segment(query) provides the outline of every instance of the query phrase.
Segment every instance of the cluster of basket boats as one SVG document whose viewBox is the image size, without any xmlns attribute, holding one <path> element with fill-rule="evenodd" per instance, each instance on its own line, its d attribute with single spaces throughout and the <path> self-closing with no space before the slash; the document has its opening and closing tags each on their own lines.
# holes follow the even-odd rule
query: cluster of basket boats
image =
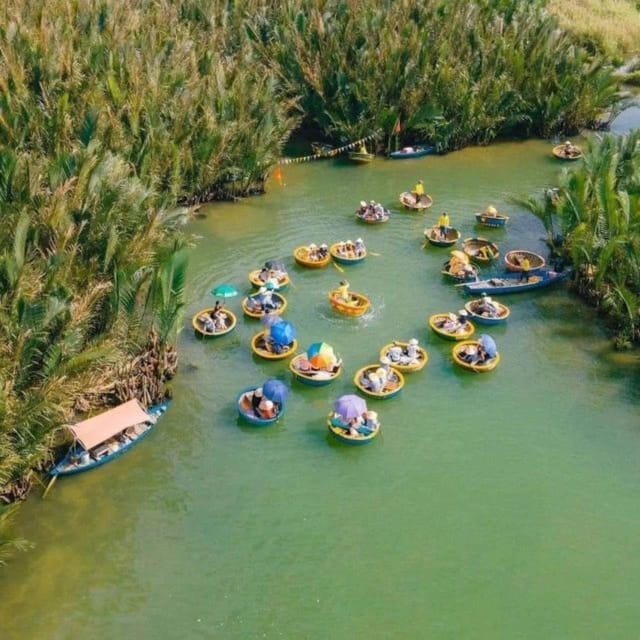
<svg viewBox="0 0 640 640">
<path fill-rule="evenodd" d="M 545 268 L 545 258 L 527 250 L 510 251 L 504 257 L 506 272 L 497 277 L 479 280 L 479 266 L 495 263 L 500 255 L 497 243 L 482 237 L 474 237 L 463 240 L 461 248 L 453 250 L 442 271 L 447 278 L 458 281 L 465 291 L 482 295 L 465 304 L 465 309 L 456 313 L 437 313 L 428 318 L 428 326 L 440 337 L 455 342 L 450 353 L 454 363 L 464 369 L 478 373 L 491 371 L 497 367 L 501 357 L 494 340 L 487 333 L 474 338 L 475 323 L 489 326 L 505 323 L 511 314 L 509 307 L 494 300 L 490 295 L 516 292 L 550 285 L 566 275 Z M 294 328 L 280 317 L 289 306 L 283 292 L 291 280 L 282 261 L 273 260 L 249 274 L 249 281 L 260 289 L 242 300 L 242 309 L 247 318 L 260 318 L 265 326 L 251 338 L 251 348 L 256 356 L 270 360 L 290 358 L 288 368 L 296 382 L 310 386 L 329 385 L 343 373 L 344 365 L 339 355 L 327 343 L 314 343 L 300 354 Z M 381 346 L 378 361 L 367 364 L 356 371 L 352 382 L 362 395 L 379 400 L 397 397 L 405 385 L 405 375 L 421 371 L 428 362 L 428 352 L 414 340 L 397 340 Z M 342 272 L 342 266 L 363 263 L 369 254 L 362 240 L 350 241 L 296 247 L 293 252 L 295 263 L 306 268 L 319 270 L 333 261 Z M 365 408 L 359 415 L 341 415 L 337 407 L 349 406 L 349 411 L 360 396 L 345 396 L 336 401 L 336 407 L 327 420 L 327 428 L 337 439 L 350 444 L 363 444 L 374 439 L 381 432 L 376 413 Z M 265 396 L 264 390 L 277 386 L 273 379 L 241 391 L 237 398 L 238 414 L 251 424 L 260 426 L 275 423 L 285 411 L 285 392 L 279 391 L 277 401 Z M 366 294 L 350 291 L 345 280 L 340 287 L 328 292 L 328 302 L 337 313 L 352 317 L 363 316 L 372 306 Z M 427 242 L 437 247 L 452 247 L 461 238 L 458 231 L 435 226 L 424 231 Z M 503 227 L 509 218 L 491 208 L 475 215 L 477 223 L 487 227 Z M 225 330 L 209 334 L 198 320 L 206 309 L 193 316 L 193 326 L 200 335 L 212 337 L 226 334 L 234 328 L 238 318 L 226 308 L 230 321 Z M 380 215 L 381 205 L 362 202 L 356 214 L 360 220 L 364 208 Z M 404 205 L 418 203 L 414 195 L 402 193 L 399 201 Z M 390 212 L 383 208 L 384 223 L 390 218 Z M 251 302 L 256 298 L 263 300 L 256 306 Z M 430 207 L 432 198 L 425 196 Z M 455 271 L 462 264 L 466 269 Z M 418 212 L 422 209 L 408 206 Z"/>
</svg>

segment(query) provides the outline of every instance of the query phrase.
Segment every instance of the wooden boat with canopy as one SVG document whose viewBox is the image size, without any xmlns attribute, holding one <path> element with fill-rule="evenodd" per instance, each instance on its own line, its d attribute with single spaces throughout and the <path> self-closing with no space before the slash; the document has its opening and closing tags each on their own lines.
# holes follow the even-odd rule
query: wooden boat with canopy
<svg viewBox="0 0 640 640">
<path fill-rule="evenodd" d="M 328 298 L 330 303 L 333 308 L 341 314 L 353 317 L 357 317 L 362 315 L 370 308 L 370 301 L 368 297 L 360 293 L 349 291 L 349 301 L 345 301 L 340 295 L 340 291 L 337 289 L 329 291 Z"/>
<path fill-rule="evenodd" d="M 293 253 L 295 261 L 301 266 L 312 269 L 317 269 L 325 267 L 328 265 L 331 259 L 331 255 L 327 252 L 327 255 L 321 258 L 314 258 L 313 253 L 316 248 L 312 245 L 304 245 L 296 248 Z"/>
<path fill-rule="evenodd" d="M 530 251 L 524 250 L 513 250 L 506 253 L 504 259 L 507 270 L 518 272 L 522 271 L 522 263 L 525 259 L 529 259 L 529 272 L 534 272 L 544 267 L 546 263 L 545 259 L 540 255 Z"/>
<path fill-rule="evenodd" d="M 461 236 L 460 232 L 454 228 L 449 228 L 443 238 L 438 225 L 424 230 L 424 238 L 431 244 L 438 247 L 449 247 L 455 245 Z"/>
<path fill-rule="evenodd" d="M 158 419 L 167 409 L 168 401 L 153 406 L 146 411 L 137 400 L 133 399 L 119 406 L 68 427 L 75 441 L 63 459 L 50 470 L 50 475 L 55 477 L 80 473 L 103 465 L 123 454 L 149 434 Z"/>
<path fill-rule="evenodd" d="M 442 337 L 448 340 L 454 340 L 458 341 L 467 339 L 474 333 L 475 329 L 474 325 L 470 321 L 460 322 L 457 316 L 452 313 L 438 313 L 430 316 L 428 320 L 428 324 L 433 331 Z"/>
<path fill-rule="evenodd" d="M 463 252 L 473 260 L 482 264 L 488 264 L 499 257 L 499 250 L 497 245 L 485 238 L 479 237 L 474 237 L 472 238 L 468 238 L 463 241 L 462 248 Z"/>
<path fill-rule="evenodd" d="M 407 350 L 409 346 L 409 342 L 395 341 L 382 347 L 380 351 L 380 358 L 384 357 L 389 358 L 393 367 L 402 373 L 410 373 L 419 371 L 424 368 L 428 361 L 428 355 L 426 349 L 416 345 L 417 355 L 412 362 L 407 355 Z M 398 359 L 394 359 L 397 353 Z"/>
<path fill-rule="evenodd" d="M 399 199 L 404 208 L 414 211 L 422 211 L 430 208 L 433 204 L 433 200 L 431 196 L 427 194 L 422 194 L 417 202 L 414 194 L 407 191 L 400 194 Z"/>
<path fill-rule="evenodd" d="M 214 308 L 209 308 L 201 310 L 192 317 L 192 325 L 197 335 L 206 338 L 216 338 L 228 334 L 236 327 L 237 321 L 235 314 L 225 307 L 222 311 L 227 317 L 227 323 L 226 328 L 210 330 L 206 328 L 204 320 L 206 320 L 205 316 L 211 317 L 211 312 L 213 312 Z"/>
<path fill-rule="evenodd" d="M 389 373 L 387 378 L 383 385 L 377 390 L 373 387 L 375 379 L 373 376 L 378 377 L 376 372 L 382 366 L 378 363 L 367 365 L 358 370 L 353 379 L 356 386 L 361 392 L 371 397 L 379 399 L 390 399 L 397 396 L 401 391 L 405 384 L 405 380 L 403 374 L 393 367 L 389 367 Z"/>
<path fill-rule="evenodd" d="M 363 426 L 357 427 L 358 434 L 353 436 L 350 432 L 350 428 L 337 413 L 331 412 L 327 419 L 327 426 L 331 434 L 344 443 L 350 445 L 362 445 L 367 444 L 377 437 L 381 430 L 381 426 L 379 422 L 374 429 L 369 429 Z"/>
<path fill-rule="evenodd" d="M 284 295 L 274 291 L 272 294 L 272 301 L 275 306 L 269 310 L 269 313 L 273 315 L 279 315 L 283 314 L 287 307 L 288 303 Z M 249 297 L 244 298 L 241 304 L 244 314 L 249 317 L 256 319 L 260 319 L 265 315 L 266 311 L 264 308 L 257 310 L 250 305 Z"/>
</svg>

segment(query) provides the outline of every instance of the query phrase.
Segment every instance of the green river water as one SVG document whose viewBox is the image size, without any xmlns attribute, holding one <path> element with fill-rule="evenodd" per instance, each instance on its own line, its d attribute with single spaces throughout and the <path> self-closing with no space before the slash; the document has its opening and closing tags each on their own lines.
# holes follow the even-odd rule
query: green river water
<svg viewBox="0 0 640 640">
<path fill-rule="evenodd" d="M 640 635 L 640 511 L 637 506 L 640 477 L 639 366 L 614 352 L 593 311 L 561 288 L 502 298 L 513 309 L 509 325 L 492 330 L 503 359 L 492 374 L 476 375 L 455 369 L 450 360 L 451 344 L 430 333 L 425 320 L 432 313 L 462 308 L 464 296 L 439 276 L 447 251 L 422 247 L 422 231 L 445 208 L 465 237 L 478 232 L 498 240 L 501 250 L 526 247 L 545 253 L 541 223 L 509 201 L 550 185 L 560 165 L 550 157 L 548 141 L 500 144 L 411 161 L 377 161 L 364 168 L 330 160 L 284 167 L 285 186 L 272 185 L 266 196 L 213 206 L 190 229 L 201 237 L 191 257 L 188 308 L 180 339 L 181 369 L 173 384 L 174 402 L 149 438 L 121 459 L 89 473 L 60 480 L 45 502 L 34 496 L 21 511 L 18 530 L 37 545 L 0 572 L 0 635 L 1 639 L 247 638 L 624 639 Z M 297 326 L 302 348 L 316 339 L 331 342 L 346 362 L 343 376 L 327 388 L 293 386 L 285 417 L 276 425 L 261 430 L 239 424 L 233 400 L 240 388 L 274 375 L 291 382 L 285 363 L 254 359 L 247 344 L 260 325 L 240 316 L 236 331 L 221 339 L 202 343 L 192 335 L 190 315 L 211 303 L 211 285 L 226 281 L 247 292 L 247 272 L 272 257 L 284 257 L 292 272 L 287 318 Z M 430 353 L 424 371 L 410 376 L 401 397 L 385 402 L 370 402 L 382 418 L 383 432 L 370 446 L 349 448 L 329 438 L 324 419 L 335 397 L 352 391 L 355 369 L 373 360 L 384 342 L 417 337 Z M 378 254 L 347 273 L 353 289 L 370 295 L 374 311 L 358 321 L 333 314 L 325 295 L 343 276 L 332 266 L 318 272 L 296 268 L 290 255 L 295 245 L 360 237 Z M 381 227 L 358 225 L 352 213 L 360 199 L 377 199 L 396 210 L 397 194 L 422 177 L 436 204 L 427 215 L 397 213 Z M 491 202 L 513 216 L 506 232 L 474 228 L 473 212 Z M 240 297 L 229 301 L 230 309 L 239 310 Z"/>
</svg>

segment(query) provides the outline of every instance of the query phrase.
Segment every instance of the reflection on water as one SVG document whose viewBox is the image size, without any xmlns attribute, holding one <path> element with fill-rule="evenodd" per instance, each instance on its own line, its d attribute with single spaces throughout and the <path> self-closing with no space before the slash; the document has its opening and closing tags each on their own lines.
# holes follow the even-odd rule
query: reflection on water
<svg viewBox="0 0 640 640">
<path fill-rule="evenodd" d="M 19 518 L 22 532 L 39 546 L 18 558 L 0 575 L 1 639 L 134 638 L 450 638 L 633 638 L 640 623 L 635 594 L 640 590 L 640 563 L 635 546 L 640 521 L 637 506 L 639 440 L 637 364 L 620 365 L 594 312 L 560 289 L 502 297 L 513 311 L 507 326 L 478 328 L 496 338 L 503 360 L 494 373 L 478 376 L 453 367 L 451 345 L 428 330 L 426 319 L 431 313 L 460 309 L 467 298 L 439 275 L 448 250 L 423 246 L 422 232 L 444 209 L 463 236 L 491 236 L 504 252 L 521 247 L 545 254 L 541 224 L 510 201 L 551 184 L 559 167 L 545 141 L 498 144 L 414 161 L 377 161 L 363 168 L 329 160 L 283 168 L 285 185 L 262 197 L 207 208 L 190 230 L 203 238 L 193 252 L 189 277 L 189 303 L 180 342 L 181 368 L 173 384 L 174 402 L 151 436 L 124 457 L 91 473 L 60 480 L 47 500 L 31 499 Z M 292 381 L 286 363 L 255 359 L 248 343 L 261 324 L 240 314 L 236 330 L 219 340 L 199 341 L 190 329 L 190 316 L 211 302 L 211 286 L 230 281 L 242 294 L 226 303 L 238 312 L 241 297 L 251 289 L 246 274 L 269 258 L 283 258 L 292 273 L 286 317 L 297 327 L 301 350 L 318 339 L 331 343 L 346 363 L 342 377 L 327 387 L 311 388 Z M 418 337 L 430 354 L 425 370 L 408 376 L 402 394 L 392 401 L 370 401 L 383 423 L 381 436 L 369 446 L 349 448 L 329 437 L 324 420 L 337 395 L 354 392 L 353 374 L 391 340 Z M 233 402 L 239 389 L 273 376 L 290 383 L 292 391 L 285 415 L 276 426 L 258 429 L 239 423 Z M 295 266 L 291 253 L 297 245 L 361 237 L 374 253 L 360 266 L 306 270 Z M 372 310 L 357 320 L 338 316 L 328 303 L 327 292 L 343 279 L 372 299 Z M 396 196 L 421 178 L 436 204 L 425 214 L 400 213 Z M 359 225 L 352 214 L 360 199 L 380 201 L 394 210 L 388 225 Z M 477 228 L 473 214 L 490 203 L 512 216 L 506 231 Z"/>
</svg>

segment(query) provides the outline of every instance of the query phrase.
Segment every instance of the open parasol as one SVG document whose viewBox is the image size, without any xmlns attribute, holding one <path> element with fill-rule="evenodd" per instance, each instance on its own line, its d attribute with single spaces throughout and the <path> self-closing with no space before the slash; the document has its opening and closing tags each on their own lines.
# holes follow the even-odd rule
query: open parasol
<svg viewBox="0 0 640 640">
<path fill-rule="evenodd" d="M 479 338 L 479 342 L 489 357 L 492 358 L 496 356 L 497 352 L 497 346 L 493 338 L 486 334 L 481 334 Z"/>
<path fill-rule="evenodd" d="M 282 405 L 288 397 L 289 391 L 288 387 L 281 381 L 275 378 L 272 378 L 265 381 L 262 386 L 264 396 L 271 401 L 276 402 Z"/>
<path fill-rule="evenodd" d="M 367 410 L 367 406 L 365 400 L 354 394 L 346 394 L 337 399 L 334 405 L 335 411 L 346 421 L 347 421 L 362 415 Z"/>
<path fill-rule="evenodd" d="M 274 343 L 282 346 L 291 344 L 296 336 L 296 329 L 290 322 L 282 321 L 283 322 L 278 322 L 272 325 L 270 331 L 270 337 Z"/>
</svg>

